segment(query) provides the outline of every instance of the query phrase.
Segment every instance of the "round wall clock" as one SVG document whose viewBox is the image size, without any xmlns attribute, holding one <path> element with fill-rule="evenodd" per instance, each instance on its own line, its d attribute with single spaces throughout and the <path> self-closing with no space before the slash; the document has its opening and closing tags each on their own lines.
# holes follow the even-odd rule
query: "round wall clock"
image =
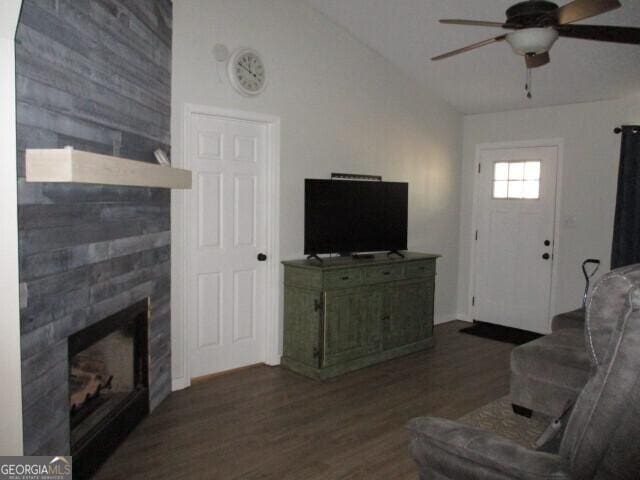
<svg viewBox="0 0 640 480">
<path fill-rule="evenodd" d="M 229 60 L 228 71 L 231 83 L 236 90 L 243 95 L 248 96 L 255 96 L 261 93 L 264 89 L 266 85 L 266 72 L 263 61 L 257 51 L 249 48 L 242 48 L 235 51 Z"/>
</svg>

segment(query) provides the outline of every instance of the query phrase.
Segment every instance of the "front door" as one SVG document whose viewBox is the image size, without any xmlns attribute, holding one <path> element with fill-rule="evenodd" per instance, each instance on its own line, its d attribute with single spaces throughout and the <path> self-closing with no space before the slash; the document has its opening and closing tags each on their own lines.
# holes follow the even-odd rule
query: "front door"
<svg viewBox="0 0 640 480">
<path fill-rule="evenodd" d="M 186 138 L 186 167 L 194 172 L 194 188 L 187 194 L 188 226 L 187 255 L 187 290 L 190 355 L 191 378 L 258 363 L 264 361 L 266 262 L 257 260 L 258 254 L 265 253 L 266 237 L 266 155 L 267 125 L 230 119 L 193 112 L 189 119 Z"/>
<path fill-rule="evenodd" d="M 473 319 L 543 333 L 548 333 L 550 326 L 550 302 L 553 256 L 558 148 L 539 147 L 483 149 L 480 154 L 477 188 L 477 211 L 474 290 L 473 297 Z"/>
</svg>

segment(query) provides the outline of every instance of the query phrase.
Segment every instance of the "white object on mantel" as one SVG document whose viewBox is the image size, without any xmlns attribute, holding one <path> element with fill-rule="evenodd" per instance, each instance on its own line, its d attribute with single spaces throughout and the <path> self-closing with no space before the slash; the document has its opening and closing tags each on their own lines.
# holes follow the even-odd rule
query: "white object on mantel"
<svg viewBox="0 0 640 480">
<path fill-rule="evenodd" d="M 192 181 L 191 171 L 173 168 L 117 157 L 76 150 L 70 147 L 59 149 L 26 149 L 26 182 L 59 182 L 82 183 L 184 189 L 191 189 Z"/>
</svg>

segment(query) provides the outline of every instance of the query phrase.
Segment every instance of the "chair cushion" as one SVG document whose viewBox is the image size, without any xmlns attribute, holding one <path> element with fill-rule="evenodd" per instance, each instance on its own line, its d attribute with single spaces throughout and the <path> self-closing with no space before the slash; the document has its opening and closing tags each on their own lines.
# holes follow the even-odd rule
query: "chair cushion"
<svg viewBox="0 0 640 480">
<path fill-rule="evenodd" d="M 531 377 L 539 381 L 577 389 L 581 389 L 588 380 L 591 366 L 589 356 L 586 350 L 583 329 L 566 328 L 557 331 L 552 334 L 522 345 L 512 350 L 511 359 L 511 374 Z"/>
<path fill-rule="evenodd" d="M 559 314 L 555 316 L 552 320 L 552 331 L 555 332 L 558 330 L 569 328 L 584 329 L 585 315 L 585 309 L 580 308 L 575 310 Z"/>
</svg>

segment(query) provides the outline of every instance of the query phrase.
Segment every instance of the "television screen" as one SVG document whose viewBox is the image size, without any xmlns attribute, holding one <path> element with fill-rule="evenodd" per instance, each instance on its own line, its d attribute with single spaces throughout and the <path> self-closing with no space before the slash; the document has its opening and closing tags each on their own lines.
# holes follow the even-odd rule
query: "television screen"
<svg viewBox="0 0 640 480">
<path fill-rule="evenodd" d="M 349 253 L 400 250 L 407 250 L 408 183 L 305 179 L 305 238 L 304 253 L 308 255 L 328 253 Z"/>
</svg>

